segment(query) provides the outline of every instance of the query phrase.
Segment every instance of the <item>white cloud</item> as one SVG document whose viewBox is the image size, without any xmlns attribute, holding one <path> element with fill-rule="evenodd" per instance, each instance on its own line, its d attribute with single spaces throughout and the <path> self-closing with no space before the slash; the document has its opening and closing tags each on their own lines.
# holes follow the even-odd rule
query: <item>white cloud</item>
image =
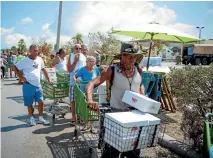
<svg viewBox="0 0 213 158">
<path fill-rule="evenodd" d="M 191 35 L 197 37 L 198 36 L 198 32 L 196 28 L 196 26 L 187 24 L 179 23 L 174 23 L 176 24 L 172 24 L 168 26 L 170 27 L 177 30 Z"/>
<path fill-rule="evenodd" d="M 42 28 L 44 31 L 48 30 L 50 25 L 51 24 L 47 23 L 43 25 Z"/>
<path fill-rule="evenodd" d="M 71 30 L 74 34 L 81 33 L 85 36 L 87 36 L 89 32 L 98 32 L 96 31 L 104 32 L 109 31 L 112 27 L 115 29 L 124 29 L 133 28 L 136 30 L 140 30 L 140 26 L 145 23 L 148 23 L 154 21 L 165 25 L 170 26 L 183 32 L 193 35 L 196 33 L 193 25 L 179 23 L 175 20 L 177 16 L 174 10 L 167 8 L 168 6 L 160 7 L 151 2 L 145 2 L 141 1 L 133 2 L 128 1 L 128 2 L 122 1 L 124 2 L 114 1 L 103 1 L 99 2 L 82 2 L 80 7 L 81 9 L 73 16 L 69 18 L 70 26 L 72 26 Z M 129 40 L 132 38 L 122 38 L 120 40 Z"/>
<path fill-rule="evenodd" d="M 16 27 L 11 27 L 13 28 L 0 28 L 0 35 L 3 36 L 4 35 L 13 33 L 13 32 L 15 28 Z"/>
<path fill-rule="evenodd" d="M 174 11 L 165 7 L 160 7 L 156 6 L 152 3 L 148 2 L 119 2 L 105 1 L 100 2 L 83 2 L 81 8 L 78 13 L 70 18 L 71 25 L 74 25 L 72 29 L 76 32 L 80 32 L 84 35 L 86 35 L 90 32 L 103 31 L 103 32 L 107 31 L 113 27 L 116 28 L 127 28 L 133 26 L 136 28 L 140 29 L 140 24 L 147 23 L 152 21 L 156 21 L 162 24 L 167 24 L 174 21 L 176 19 L 176 15 Z"/>
<path fill-rule="evenodd" d="M 213 14 L 213 9 L 209 9 L 207 12 L 207 14 Z"/>
<path fill-rule="evenodd" d="M 32 18 L 28 17 L 23 18 L 21 19 L 22 23 L 28 23 L 33 22 Z"/>
<path fill-rule="evenodd" d="M 20 39 L 24 39 L 24 42 L 25 40 L 27 46 L 29 46 L 32 42 L 32 37 L 30 36 L 26 36 L 22 34 L 18 33 L 13 33 L 15 34 L 11 34 L 4 37 L 4 41 L 7 46 L 10 47 L 18 44 L 18 42 Z"/>
</svg>

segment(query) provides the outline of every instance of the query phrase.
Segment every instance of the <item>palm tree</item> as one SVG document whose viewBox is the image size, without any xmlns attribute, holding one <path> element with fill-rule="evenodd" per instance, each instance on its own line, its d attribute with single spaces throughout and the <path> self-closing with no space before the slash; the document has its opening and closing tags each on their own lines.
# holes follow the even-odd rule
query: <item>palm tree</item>
<svg viewBox="0 0 213 158">
<path fill-rule="evenodd" d="M 16 46 L 12 46 L 11 49 L 12 52 L 16 53 L 17 51 L 17 50 Z"/>
<path fill-rule="evenodd" d="M 82 34 L 78 33 L 79 34 L 75 34 L 77 35 L 72 38 L 75 42 L 75 43 L 82 44 L 83 44 Z"/>
<path fill-rule="evenodd" d="M 25 39 L 20 39 L 18 43 L 18 49 L 19 49 L 21 53 L 23 53 L 27 50 L 25 41 L 23 40 Z"/>
</svg>

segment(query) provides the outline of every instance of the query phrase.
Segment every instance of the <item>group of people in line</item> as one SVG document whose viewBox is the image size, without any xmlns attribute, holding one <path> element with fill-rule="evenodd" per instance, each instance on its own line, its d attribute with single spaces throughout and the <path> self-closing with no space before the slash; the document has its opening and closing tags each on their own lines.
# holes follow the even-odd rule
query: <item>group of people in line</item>
<svg viewBox="0 0 213 158">
<path fill-rule="evenodd" d="M 144 95 L 144 88 L 142 84 L 142 79 L 140 71 L 136 63 L 138 56 L 142 53 L 132 44 L 126 43 L 122 43 L 120 51 L 120 62 L 113 65 L 109 65 L 101 74 L 99 70 L 100 62 L 97 62 L 95 56 L 89 56 L 87 48 L 83 45 L 75 44 L 73 53 L 66 59 L 66 53 L 65 49 L 61 48 L 55 57 L 52 56 L 52 61 L 50 66 L 55 68 L 58 72 L 68 72 L 70 76 L 70 93 L 69 97 L 71 104 L 72 113 L 71 126 L 75 125 L 76 120 L 74 92 L 74 86 L 76 82 L 78 83 L 82 81 L 90 81 L 87 85 L 85 90 L 86 98 L 88 103 L 88 107 L 92 110 L 96 111 L 99 106 L 97 102 L 93 101 L 93 95 L 94 89 L 106 81 L 111 81 L 111 88 L 110 106 L 115 109 L 122 109 L 120 110 L 128 109 L 128 105 L 122 102 L 122 98 L 125 91 L 128 90 L 136 92 Z M 40 75 L 42 71 L 49 84 L 53 84 L 50 80 L 47 72 L 45 68 L 44 60 L 39 55 L 39 50 L 37 45 L 31 45 L 29 49 L 29 54 L 27 56 L 16 63 L 12 63 L 12 67 L 18 77 L 23 83 L 23 91 L 24 105 L 27 107 L 30 118 L 30 125 L 34 126 L 36 123 L 35 119 L 33 115 L 33 101 L 38 102 L 38 108 L 39 114 L 38 123 L 49 124 L 49 121 L 44 119 L 43 116 L 44 103 L 43 100 L 43 92 L 40 83 Z M 125 155 L 132 157 L 136 154 L 129 152 Z M 105 157 L 109 156 L 107 151 L 112 149 L 109 149 L 106 148 Z M 114 150 L 114 155 L 118 154 L 118 151 Z"/>
</svg>

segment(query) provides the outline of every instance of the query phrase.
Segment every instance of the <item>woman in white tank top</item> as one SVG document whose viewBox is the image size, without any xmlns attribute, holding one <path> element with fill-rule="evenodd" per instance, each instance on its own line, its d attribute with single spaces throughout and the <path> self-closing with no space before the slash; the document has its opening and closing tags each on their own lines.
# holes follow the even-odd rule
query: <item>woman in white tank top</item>
<svg viewBox="0 0 213 158">
<path fill-rule="evenodd" d="M 55 67 L 56 71 L 61 72 L 67 72 L 67 68 L 66 64 L 67 64 L 66 60 L 65 56 L 66 58 L 66 53 L 64 49 L 62 47 L 60 50 L 59 48 L 59 53 L 58 53 L 59 55 L 54 58 L 51 65 L 53 67 Z"/>
</svg>

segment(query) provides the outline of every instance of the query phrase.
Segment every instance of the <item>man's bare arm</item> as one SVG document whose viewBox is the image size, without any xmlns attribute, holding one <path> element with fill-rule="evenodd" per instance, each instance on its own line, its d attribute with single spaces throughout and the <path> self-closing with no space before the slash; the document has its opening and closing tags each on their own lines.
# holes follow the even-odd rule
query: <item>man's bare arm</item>
<svg viewBox="0 0 213 158">
<path fill-rule="evenodd" d="M 14 70 L 17 75 L 22 81 L 26 82 L 26 80 L 21 73 L 18 68 L 14 65 L 12 65 L 13 70 Z"/>
<path fill-rule="evenodd" d="M 70 72 L 74 71 L 76 65 L 79 59 L 79 56 L 77 60 L 75 56 L 75 59 L 72 65 L 70 62 L 71 55 L 70 55 L 68 60 L 67 63 L 67 68 L 68 72 Z"/>
<path fill-rule="evenodd" d="M 143 95 L 145 95 L 145 88 L 142 84 L 140 87 L 140 89 L 139 93 Z"/>
<path fill-rule="evenodd" d="M 111 80 L 110 79 L 112 72 L 112 71 L 111 67 L 107 67 L 109 68 L 107 70 L 102 72 L 101 74 L 102 75 L 95 78 L 95 79 L 89 82 L 86 88 L 86 92 L 87 100 L 88 102 L 92 102 L 93 100 L 93 91 L 95 87 L 97 87 L 107 80 Z"/>
<path fill-rule="evenodd" d="M 48 81 L 49 82 L 51 82 L 49 78 L 48 74 L 45 68 L 43 68 L 42 71 L 45 77 Z"/>
<path fill-rule="evenodd" d="M 51 65 L 52 68 L 56 66 L 55 65 L 59 63 L 59 57 L 55 57 L 52 62 Z"/>
</svg>

